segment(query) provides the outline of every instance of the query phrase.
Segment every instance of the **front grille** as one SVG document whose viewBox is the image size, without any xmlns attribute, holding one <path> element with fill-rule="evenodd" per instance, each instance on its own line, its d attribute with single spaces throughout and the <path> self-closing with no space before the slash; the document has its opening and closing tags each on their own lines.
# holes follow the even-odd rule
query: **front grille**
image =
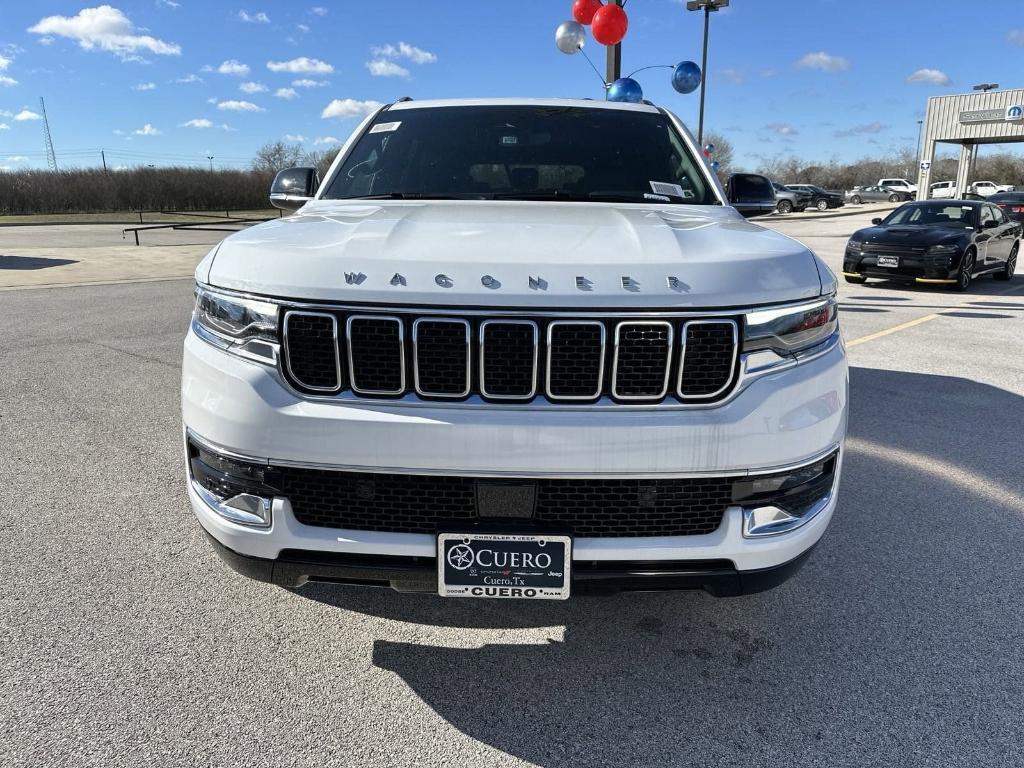
<svg viewBox="0 0 1024 768">
<path fill-rule="evenodd" d="M 881 243 L 865 243 L 861 246 L 863 254 L 878 255 L 917 256 L 924 254 L 926 250 L 926 246 L 915 246 Z"/>
<path fill-rule="evenodd" d="M 603 398 L 616 402 L 650 404 L 667 401 L 707 404 L 726 398 L 737 380 L 740 328 L 738 318 L 668 318 L 655 320 L 610 316 L 576 318 L 445 316 L 421 315 L 409 310 L 386 314 L 327 308 L 315 311 L 285 310 L 281 331 L 285 341 L 283 373 L 297 389 L 314 394 L 350 392 L 359 397 L 397 397 L 414 394 L 420 398 L 458 400 L 474 397 L 511 404 L 527 403 L 541 396 L 554 403 L 593 402 Z"/>
<path fill-rule="evenodd" d="M 514 519 L 516 530 L 556 530 L 577 536 L 600 537 L 700 535 L 716 531 L 727 506 L 731 505 L 733 478 L 685 479 L 561 479 L 517 480 L 518 484 L 534 484 L 537 492 L 533 520 Z M 272 482 L 282 496 L 289 497 L 296 519 L 307 526 L 412 533 L 434 533 L 443 528 L 495 524 L 495 517 L 480 518 L 477 513 L 477 483 L 488 483 L 468 477 L 363 473 L 275 467 Z"/>
</svg>

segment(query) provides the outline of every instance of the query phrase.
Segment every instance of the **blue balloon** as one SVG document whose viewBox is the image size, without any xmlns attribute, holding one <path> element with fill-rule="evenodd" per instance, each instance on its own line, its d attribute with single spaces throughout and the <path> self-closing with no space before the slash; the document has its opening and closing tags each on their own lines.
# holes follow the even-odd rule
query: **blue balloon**
<svg viewBox="0 0 1024 768">
<path fill-rule="evenodd" d="M 697 89 L 701 81 L 701 69 L 695 62 L 689 61 L 683 61 L 676 66 L 673 72 L 672 79 L 672 86 L 678 92 L 684 94 L 688 94 Z"/>
<path fill-rule="evenodd" d="M 638 103 L 643 100 L 643 94 L 641 86 L 636 80 L 627 77 L 618 79 L 613 82 L 608 89 L 607 97 L 609 101 Z"/>
<path fill-rule="evenodd" d="M 710 167 L 712 171 L 717 172 L 720 168 L 720 164 L 718 160 L 710 162 Z"/>
</svg>

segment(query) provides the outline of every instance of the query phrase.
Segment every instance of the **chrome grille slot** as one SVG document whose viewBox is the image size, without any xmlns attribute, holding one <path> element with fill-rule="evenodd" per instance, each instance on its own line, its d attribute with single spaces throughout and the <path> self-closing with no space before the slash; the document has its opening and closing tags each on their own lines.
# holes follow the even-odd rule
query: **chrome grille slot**
<svg viewBox="0 0 1024 768">
<path fill-rule="evenodd" d="M 459 398 L 469 396 L 471 389 L 471 355 L 470 351 L 471 329 L 467 320 L 453 318 L 418 318 L 413 323 L 414 386 L 418 394 L 430 397 L 446 397 Z"/>
<path fill-rule="evenodd" d="M 615 352 L 613 368 L 612 395 L 621 400 L 660 400 L 667 394 L 670 371 L 673 336 L 673 325 L 666 321 L 619 322 L 615 329 Z"/>
<path fill-rule="evenodd" d="M 285 360 L 291 376 L 306 388 L 321 392 L 336 392 L 342 388 L 342 369 L 338 344 L 338 326 L 336 317 L 331 314 L 299 311 L 288 311 L 284 317 Z"/>
<path fill-rule="evenodd" d="M 398 317 L 377 315 L 355 315 L 349 317 L 346 326 L 348 358 L 352 389 L 357 393 L 373 395 L 402 395 L 405 389 L 404 334 L 402 321 Z"/>
<path fill-rule="evenodd" d="M 551 399 L 568 400 L 594 400 L 602 393 L 606 335 L 605 325 L 598 321 L 551 321 L 547 330 L 546 392 Z"/>
<path fill-rule="evenodd" d="M 535 322 L 526 320 L 484 320 L 480 326 L 480 391 L 483 396 L 492 399 L 531 399 L 536 393 L 538 350 L 538 327 Z"/>
<path fill-rule="evenodd" d="M 681 336 L 682 346 L 682 355 L 678 383 L 678 394 L 682 399 L 703 398 L 712 398 L 727 390 L 731 385 L 735 374 L 738 349 L 738 324 L 732 320 L 692 320 L 684 323 Z"/>
</svg>

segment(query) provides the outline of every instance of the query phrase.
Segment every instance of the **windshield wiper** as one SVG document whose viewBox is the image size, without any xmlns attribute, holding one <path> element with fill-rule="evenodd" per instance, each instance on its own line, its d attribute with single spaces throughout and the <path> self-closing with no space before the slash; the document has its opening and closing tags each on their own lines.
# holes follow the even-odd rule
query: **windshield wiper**
<svg viewBox="0 0 1024 768">
<path fill-rule="evenodd" d="M 660 196 L 656 198 L 646 198 L 641 194 L 634 195 L 618 193 L 603 192 L 578 193 L 561 190 L 549 190 L 545 191 L 511 192 L 499 192 L 493 194 L 493 199 L 512 200 L 551 200 L 574 201 L 594 201 L 632 203 L 669 202 L 658 198 L 670 196 Z"/>
<path fill-rule="evenodd" d="M 392 192 L 383 194 L 362 195 L 334 198 L 344 200 L 380 200 L 384 199 L 407 200 L 417 199 L 430 200 L 447 200 L 464 199 L 457 196 L 439 194 L 416 192 Z"/>
</svg>

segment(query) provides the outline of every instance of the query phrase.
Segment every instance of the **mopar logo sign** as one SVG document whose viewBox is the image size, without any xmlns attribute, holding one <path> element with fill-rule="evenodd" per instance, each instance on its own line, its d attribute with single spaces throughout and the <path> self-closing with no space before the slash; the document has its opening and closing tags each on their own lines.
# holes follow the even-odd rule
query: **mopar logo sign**
<svg viewBox="0 0 1024 768">
<path fill-rule="evenodd" d="M 1020 121 L 1024 120 L 1024 107 L 1018 105 L 1014 105 L 1007 108 L 1005 116 L 1005 121 Z"/>
</svg>

